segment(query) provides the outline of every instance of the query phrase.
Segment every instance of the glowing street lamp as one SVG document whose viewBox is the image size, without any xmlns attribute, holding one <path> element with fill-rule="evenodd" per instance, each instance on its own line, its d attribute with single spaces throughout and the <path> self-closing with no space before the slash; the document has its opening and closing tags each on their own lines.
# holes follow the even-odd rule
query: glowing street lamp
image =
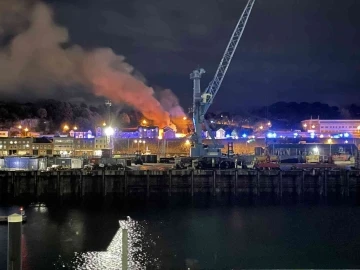
<svg viewBox="0 0 360 270">
<path fill-rule="evenodd" d="M 104 121 L 103 124 L 104 128 L 106 125 L 106 123 Z"/>
<path fill-rule="evenodd" d="M 77 130 L 78 129 L 77 126 L 73 126 L 75 127 L 72 129 Z"/>
<path fill-rule="evenodd" d="M 183 120 L 187 120 L 187 117 L 185 116 L 184 115 Z"/>
<path fill-rule="evenodd" d="M 65 132 L 66 131 L 69 130 L 69 126 L 65 124 L 63 128 Z"/>
<path fill-rule="evenodd" d="M 145 119 L 142 121 L 142 125 L 143 123 L 144 125 L 148 123 L 147 122 Z"/>
<path fill-rule="evenodd" d="M 20 125 L 19 124 L 18 129 L 22 129 L 22 126 Z"/>
<path fill-rule="evenodd" d="M 261 131 L 263 128 L 263 126 L 260 126 Z"/>
<path fill-rule="evenodd" d="M 26 137 L 28 133 L 29 129 L 27 128 L 24 129 L 25 133 L 24 136 Z"/>
<path fill-rule="evenodd" d="M 306 122 L 303 126 L 305 129 L 307 126 Z"/>
<path fill-rule="evenodd" d="M 107 127 L 105 130 L 105 134 L 108 136 L 113 136 L 114 134 L 114 129 L 111 127 Z"/>
<path fill-rule="evenodd" d="M 185 143 L 185 145 L 190 145 L 190 141 L 188 140 L 186 140 Z"/>
<path fill-rule="evenodd" d="M 134 141 L 137 145 L 137 149 L 139 152 L 139 147 L 141 146 L 138 146 L 142 143 L 146 144 L 144 143 L 146 143 L 144 139 L 144 141 L 140 140 L 134 140 Z"/>
</svg>

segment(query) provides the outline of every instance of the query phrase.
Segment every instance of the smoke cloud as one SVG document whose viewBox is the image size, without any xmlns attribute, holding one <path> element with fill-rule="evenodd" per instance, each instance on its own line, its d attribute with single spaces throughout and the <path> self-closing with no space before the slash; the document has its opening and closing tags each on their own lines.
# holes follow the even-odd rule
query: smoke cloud
<svg viewBox="0 0 360 270">
<path fill-rule="evenodd" d="M 160 103 L 164 109 L 168 112 L 169 112 L 170 116 L 176 118 L 182 118 L 186 115 L 182 107 L 180 106 L 178 98 L 175 95 L 170 89 L 164 89 L 158 93 Z"/>
<path fill-rule="evenodd" d="M 165 90 L 160 103 L 154 96 L 154 90 L 146 85 L 146 80 L 132 66 L 125 62 L 125 58 L 115 54 L 110 48 L 104 48 L 87 51 L 76 45 L 69 46 L 69 38 L 67 29 L 59 26 L 54 23 L 52 11 L 48 6 L 39 1 L 1 0 L 0 10 L 0 90 L 4 93 L 12 93 L 19 90 L 27 89 L 32 94 L 40 94 L 44 96 L 51 96 L 57 91 L 58 87 L 84 86 L 91 89 L 95 95 L 105 97 L 116 103 L 126 103 L 138 110 L 147 118 L 154 121 L 156 125 L 165 126 L 170 124 L 170 114 L 175 116 L 183 114 L 176 97 L 169 90 Z"/>
</svg>

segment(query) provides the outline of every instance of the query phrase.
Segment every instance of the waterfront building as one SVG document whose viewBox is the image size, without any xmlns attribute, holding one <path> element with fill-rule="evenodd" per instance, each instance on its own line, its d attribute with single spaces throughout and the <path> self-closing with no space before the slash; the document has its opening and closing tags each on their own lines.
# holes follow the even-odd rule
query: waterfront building
<svg viewBox="0 0 360 270">
<path fill-rule="evenodd" d="M 88 132 L 76 131 L 72 130 L 69 132 L 69 136 L 75 138 L 94 138 L 94 137 L 91 130 L 86 131 Z"/>
<path fill-rule="evenodd" d="M 300 121 L 303 128 L 306 132 L 318 134 L 324 134 L 324 135 L 328 134 L 345 133 L 349 133 L 355 135 L 360 135 L 360 120 L 354 120 L 350 119 L 346 120 L 316 119 L 310 119 L 306 120 Z"/>
<path fill-rule="evenodd" d="M 76 156 L 89 157 L 93 156 L 95 148 L 95 138 L 75 138 L 74 141 L 74 155 Z"/>
<path fill-rule="evenodd" d="M 159 128 L 155 126 L 141 126 L 138 128 L 139 138 L 147 138 L 151 139 L 154 138 L 158 138 L 159 134 Z"/>
<path fill-rule="evenodd" d="M 226 137 L 226 133 L 224 129 L 222 128 L 218 128 L 220 129 L 216 130 L 216 139 L 224 139 Z"/>
<path fill-rule="evenodd" d="M 1 130 L 3 131 L 0 131 L 0 138 L 4 138 L 9 137 L 9 131 L 5 130 Z"/>
<path fill-rule="evenodd" d="M 0 151 L 1 155 L 5 156 L 10 155 L 31 155 L 32 138 L 27 138 L 15 137 L 13 138 L 0 138 Z"/>
<path fill-rule="evenodd" d="M 101 137 L 95 138 L 94 142 L 95 144 L 95 150 L 99 150 L 112 148 L 110 146 L 110 137 L 108 136 L 105 136 Z"/>
<path fill-rule="evenodd" d="M 176 133 L 172 128 L 168 127 L 164 127 L 163 132 L 163 138 L 166 139 L 175 139 L 176 137 Z"/>
<path fill-rule="evenodd" d="M 319 143 L 294 144 L 289 143 L 284 143 L 280 144 L 269 144 L 268 147 L 270 155 L 285 156 L 295 156 L 318 155 L 322 155 L 329 156 L 337 154 L 347 154 L 353 156 L 359 151 L 355 144 L 333 144 L 329 143 L 325 144 Z"/>
<path fill-rule="evenodd" d="M 119 135 L 118 136 L 119 138 L 128 139 L 134 139 L 139 138 L 139 132 L 138 128 L 124 128 L 119 131 Z"/>
<path fill-rule="evenodd" d="M 64 156 L 64 157 L 73 155 L 74 149 L 74 138 L 70 137 L 54 137 L 53 139 L 54 149 L 53 154 L 55 155 L 59 155 Z"/>
<path fill-rule="evenodd" d="M 34 138 L 32 144 L 32 155 L 39 156 L 52 156 L 53 154 L 53 140 L 48 138 L 42 137 L 44 138 Z"/>
</svg>

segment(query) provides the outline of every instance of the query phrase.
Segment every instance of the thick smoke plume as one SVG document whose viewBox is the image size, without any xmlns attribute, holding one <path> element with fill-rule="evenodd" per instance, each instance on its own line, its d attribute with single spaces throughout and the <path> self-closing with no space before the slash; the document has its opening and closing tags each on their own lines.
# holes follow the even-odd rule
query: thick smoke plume
<svg viewBox="0 0 360 270">
<path fill-rule="evenodd" d="M 117 103 L 126 103 L 143 113 L 146 118 L 153 120 L 155 124 L 161 126 L 170 125 L 169 113 L 177 115 L 183 113 L 175 97 L 170 91 L 166 91 L 173 101 L 167 101 L 166 97 L 161 97 L 162 105 L 154 96 L 154 90 L 144 84 L 144 80 L 137 75 L 132 66 L 125 62 L 125 58 L 116 54 L 110 49 L 104 48 L 91 51 L 84 51 L 79 45 L 68 46 L 69 40 L 68 31 L 54 23 L 52 11 L 48 6 L 41 2 L 33 0 L 28 1 L 22 0 L 0 0 L 0 90 L 4 93 L 11 93 L 18 90 L 29 90 L 31 94 L 38 94 L 50 96 L 55 94 L 57 87 L 69 87 L 82 85 L 93 90 L 96 95 L 106 97 Z"/>
<path fill-rule="evenodd" d="M 183 109 L 180 105 L 178 99 L 170 89 L 166 89 L 159 92 L 159 99 L 160 103 L 165 110 L 169 113 L 171 117 L 176 118 L 182 118 L 186 115 Z"/>
</svg>

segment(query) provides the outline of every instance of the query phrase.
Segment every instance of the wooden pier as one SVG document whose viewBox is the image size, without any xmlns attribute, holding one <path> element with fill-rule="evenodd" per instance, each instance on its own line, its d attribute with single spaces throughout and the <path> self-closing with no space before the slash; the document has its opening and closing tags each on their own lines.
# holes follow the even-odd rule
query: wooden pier
<svg viewBox="0 0 360 270">
<path fill-rule="evenodd" d="M 80 198 L 92 195 L 109 196 L 120 196 L 124 197 L 141 194 L 145 197 L 150 197 L 156 194 L 165 194 L 169 197 L 173 194 L 184 193 L 194 196 L 200 193 L 207 193 L 213 195 L 228 193 L 238 196 L 244 195 L 259 196 L 270 194 L 281 197 L 285 194 L 295 196 L 300 196 L 306 194 L 315 194 L 326 197 L 330 194 L 337 194 L 343 196 L 349 196 L 360 193 L 360 170 L 326 170 L 322 169 L 279 171 L 268 170 L 264 171 L 232 169 L 234 170 L 179 170 L 157 171 L 152 170 L 142 171 L 112 171 L 102 170 L 89 172 L 80 170 L 49 172 L 16 172 L 0 171 L 0 198 L 17 198 L 25 196 L 30 196 L 37 200 L 44 196 L 60 197 L 73 196 Z"/>
</svg>

